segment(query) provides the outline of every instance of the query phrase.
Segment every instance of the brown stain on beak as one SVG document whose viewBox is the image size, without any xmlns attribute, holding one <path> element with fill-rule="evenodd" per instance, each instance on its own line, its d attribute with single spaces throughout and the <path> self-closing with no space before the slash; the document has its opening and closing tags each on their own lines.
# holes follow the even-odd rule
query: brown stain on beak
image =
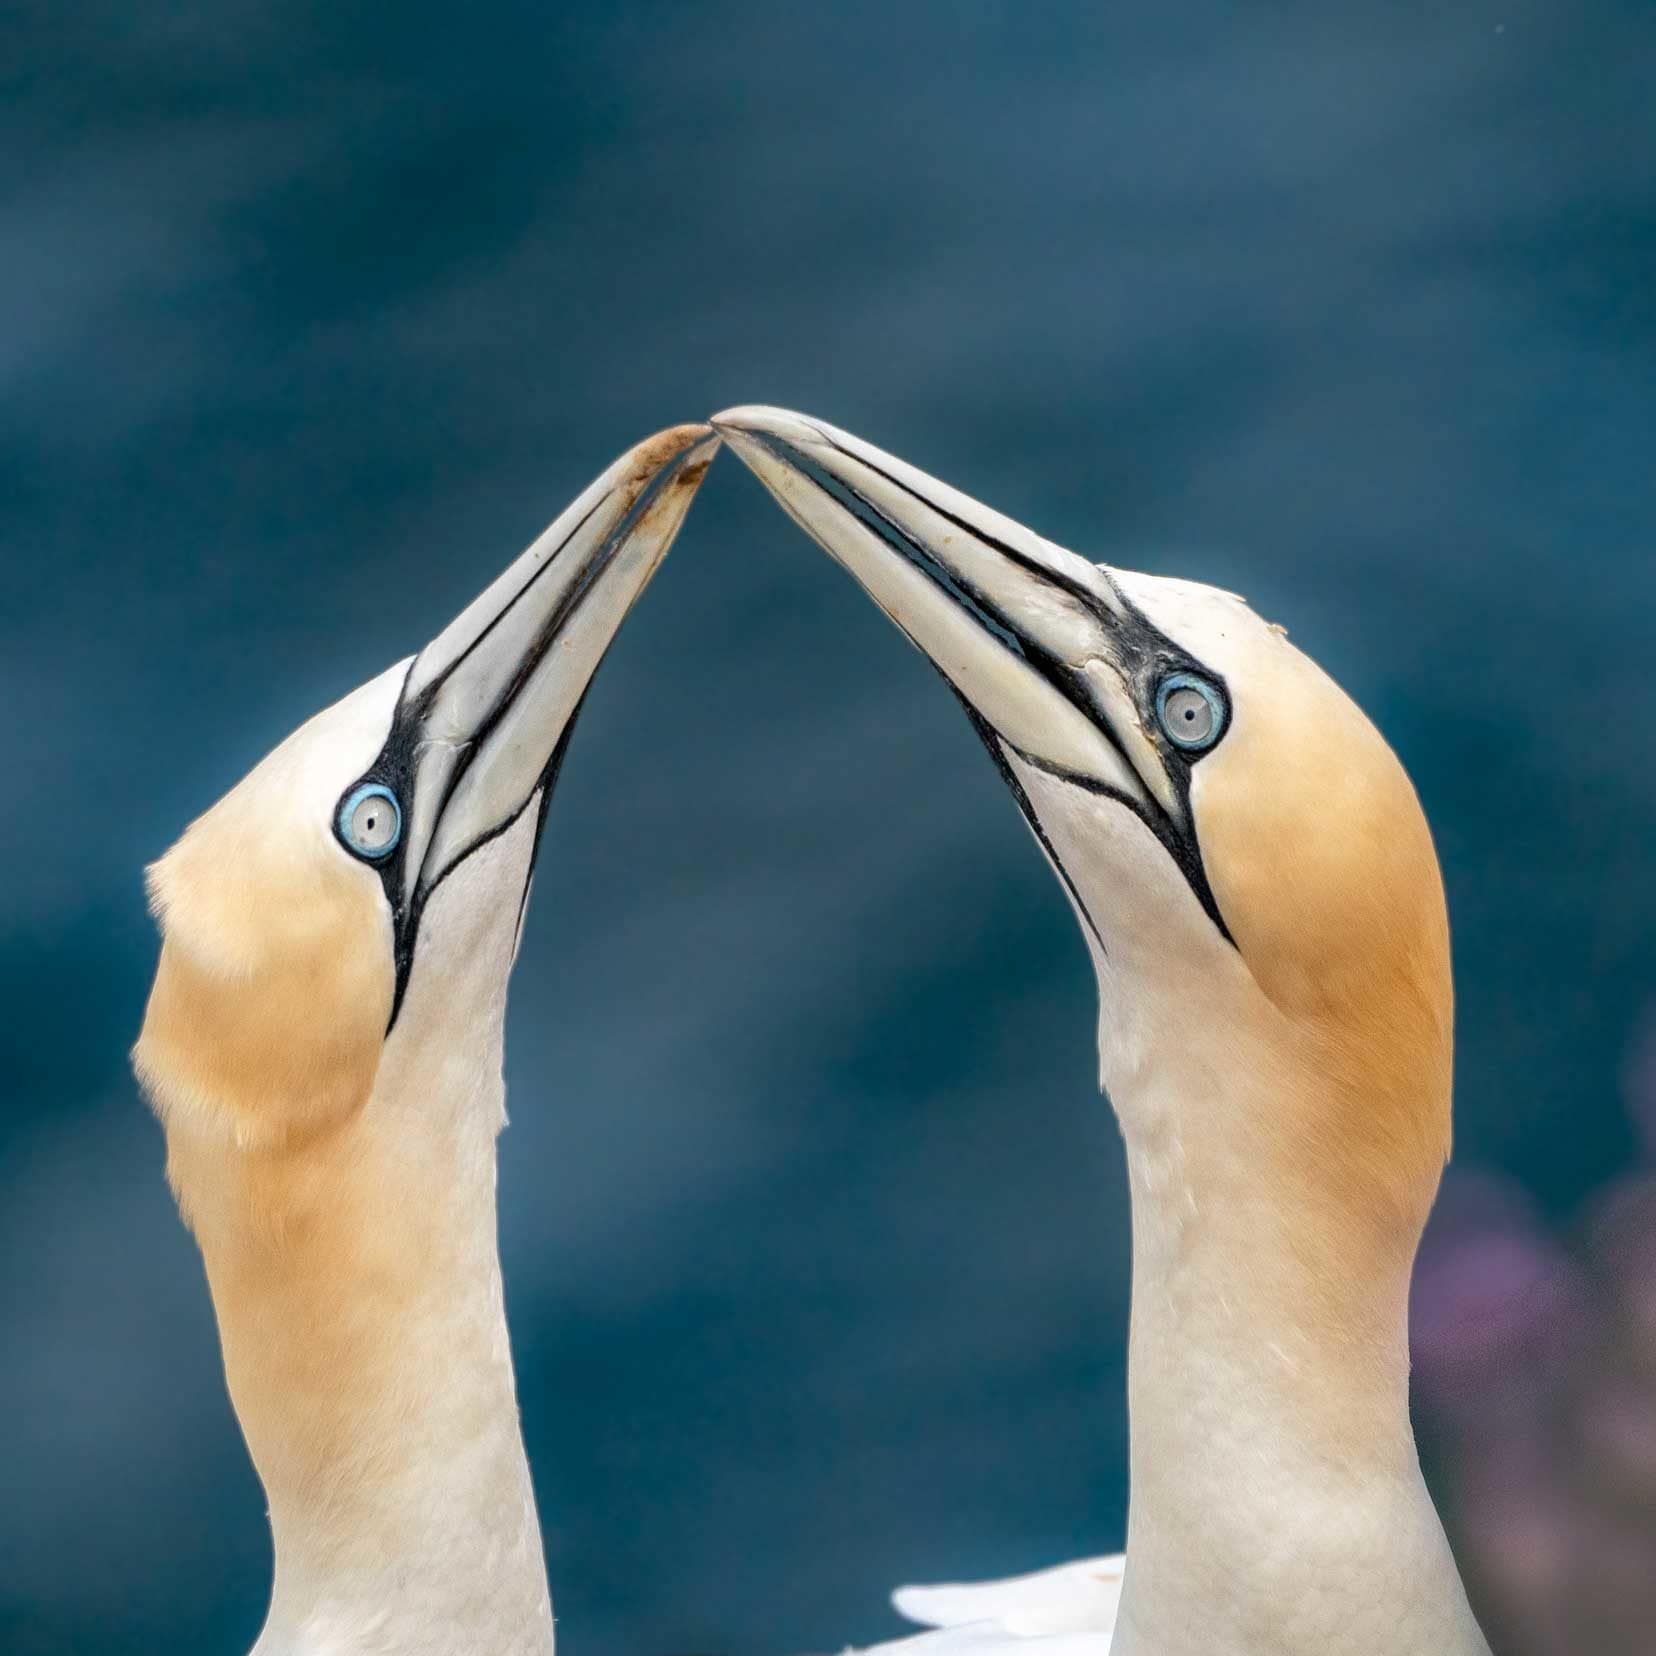
<svg viewBox="0 0 1656 1656">
<path fill-rule="evenodd" d="M 690 449 L 714 436 L 712 429 L 705 424 L 689 423 L 668 428 L 646 439 L 631 451 L 634 469 L 628 484 L 646 485 L 658 475 L 663 468 Z"/>
</svg>

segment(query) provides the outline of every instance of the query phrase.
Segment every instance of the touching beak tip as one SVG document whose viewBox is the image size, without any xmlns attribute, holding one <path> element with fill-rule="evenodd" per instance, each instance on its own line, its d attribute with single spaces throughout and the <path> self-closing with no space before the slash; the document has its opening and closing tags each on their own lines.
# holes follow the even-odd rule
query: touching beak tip
<svg viewBox="0 0 1656 1656">
<path fill-rule="evenodd" d="M 689 509 L 722 441 L 705 422 L 671 427 L 641 442 L 611 468 L 610 487 L 617 509 L 631 511 L 643 505 L 625 533 L 625 540 L 636 547 L 655 550 L 655 562 L 665 553 Z"/>
<path fill-rule="evenodd" d="M 647 482 L 657 485 L 641 516 L 634 522 L 632 537 L 660 543 L 659 550 L 663 555 L 689 509 L 721 445 L 722 438 L 705 425 L 675 428 L 673 435 L 693 434 L 663 461 L 658 460 Z"/>
<path fill-rule="evenodd" d="M 703 421 L 678 425 L 665 429 L 642 441 L 631 452 L 630 457 L 638 469 L 652 474 L 714 436 L 711 426 Z"/>
<path fill-rule="evenodd" d="M 736 435 L 745 433 L 763 421 L 765 417 L 780 412 L 761 405 L 737 405 L 712 415 L 709 422 L 713 429 L 725 435 Z"/>
<path fill-rule="evenodd" d="M 784 500 L 799 484 L 803 474 L 798 470 L 797 461 L 822 455 L 828 447 L 822 431 L 811 421 L 790 411 L 762 405 L 735 406 L 711 417 L 711 425 L 729 448 L 778 500 Z"/>
<path fill-rule="evenodd" d="M 714 429 L 740 451 L 744 441 L 748 444 L 770 442 L 801 450 L 824 446 L 824 433 L 815 423 L 792 411 L 764 405 L 744 405 L 731 408 L 713 416 L 711 422 Z"/>
</svg>

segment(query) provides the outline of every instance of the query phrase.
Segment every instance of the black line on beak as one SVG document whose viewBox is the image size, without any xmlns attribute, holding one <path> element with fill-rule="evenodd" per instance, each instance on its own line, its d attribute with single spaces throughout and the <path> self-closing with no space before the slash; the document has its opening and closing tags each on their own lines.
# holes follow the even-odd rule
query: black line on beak
<svg viewBox="0 0 1656 1656">
<path fill-rule="evenodd" d="M 542 845 L 549 807 L 575 727 L 597 672 L 596 668 L 572 711 L 555 747 L 550 761 L 539 785 L 539 804 L 529 862 L 524 878 L 515 930 L 514 952 L 521 938 L 529 896 Z"/>
<path fill-rule="evenodd" d="M 1089 720 L 1115 751 L 1130 774 L 1137 770 L 1108 720 L 1099 715 L 1078 672 L 1018 630 L 994 599 L 942 564 L 935 555 L 852 484 L 830 472 L 806 453 L 764 433 L 761 439 L 796 470 L 936 585 L 987 632 Z M 1055 584 L 1081 601 L 1107 630 L 1120 634 L 1119 621 L 1075 583 L 1053 577 L 1051 572 L 941 509 L 897 478 L 871 467 L 920 503 L 1003 554 L 1036 579 Z M 858 456 L 847 457 L 868 464 Z"/>
<path fill-rule="evenodd" d="M 549 570 L 554 567 L 571 540 L 582 530 L 604 503 L 600 497 L 530 574 L 520 589 L 498 609 L 474 639 L 449 662 L 422 690 L 409 711 L 415 715 L 425 715 L 440 690 L 460 666 L 470 658 Z M 526 674 L 521 672 L 503 694 L 501 708 L 509 705 Z M 574 605 L 569 604 L 548 621 L 553 627 Z M 630 513 L 624 522 L 632 521 Z"/>
<path fill-rule="evenodd" d="M 613 638 L 612 633 L 537 776 L 515 808 L 468 843 L 427 881 L 423 864 L 406 899 L 406 841 L 377 868 L 393 912 L 395 984 L 388 1034 L 395 1024 L 408 986 L 420 921 L 431 896 L 445 880 L 475 852 L 513 828 L 539 789 L 539 818 L 519 910 L 519 928 L 551 798 L 579 714 Z M 519 657 L 510 678 L 491 707 L 464 739 L 464 752 L 447 779 L 421 856 L 428 858 L 444 814 L 481 748 L 507 713 L 652 504 L 683 470 L 681 457 L 662 467 L 592 554 Z M 601 506 L 601 499 L 576 523 L 467 646 L 409 701 L 406 684 L 383 749 L 359 781 L 383 782 L 396 793 L 407 815 L 419 784 L 418 763 L 425 721 L 441 688 L 566 551 L 568 545 Z"/>
<path fill-rule="evenodd" d="M 1107 717 L 1095 706 L 1084 680 L 1074 669 L 1020 633 L 990 597 L 964 581 L 852 484 L 836 476 L 806 452 L 770 432 L 748 432 L 927 577 L 1095 726 L 1135 777 L 1138 770 Z M 1191 759 L 1156 737 L 1156 746 L 1182 806 L 1186 827 L 1176 823 L 1153 802 L 1148 806 L 1104 782 L 1051 764 L 1005 740 L 939 667 L 939 672 L 961 703 L 1102 949 L 1102 936 L 1036 816 L 1027 794 L 1005 760 L 1008 746 L 1033 767 L 1120 804 L 1136 814 L 1172 858 L 1221 936 L 1236 946 L 1206 876 L 1190 806 Z M 1004 557 L 1035 580 L 1054 586 L 1082 605 L 1112 639 L 1124 677 L 1134 684 L 1141 709 L 1146 709 L 1152 684 L 1169 671 L 1196 670 L 1224 686 L 1223 677 L 1175 645 L 1111 582 L 1121 613 L 1117 615 L 1072 576 L 1049 568 L 920 492 L 905 480 L 839 443 L 828 433 L 813 425 L 819 436 L 838 453 L 876 473 L 919 504 Z M 930 661 L 931 653 L 897 623 Z"/>
<path fill-rule="evenodd" d="M 1016 566 L 1037 579 L 1060 589 L 1083 605 L 1109 630 L 1120 632 L 1119 618 L 1099 604 L 1097 596 L 1064 572 L 1053 570 L 979 526 L 971 523 L 950 510 L 940 502 L 922 494 L 909 483 L 868 458 L 848 450 L 828 433 L 814 427 L 831 447 L 847 458 L 865 466 L 914 500 L 975 539 L 999 553 Z"/>
<path fill-rule="evenodd" d="M 962 707 L 1015 801 L 1026 822 L 1044 850 L 1049 861 L 1068 892 L 1076 909 L 1104 955 L 1109 953 L 1097 924 L 1079 890 L 1057 853 L 1020 780 L 1007 761 L 1004 741 L 947 676 L 943 675 Z"/>
</svg>

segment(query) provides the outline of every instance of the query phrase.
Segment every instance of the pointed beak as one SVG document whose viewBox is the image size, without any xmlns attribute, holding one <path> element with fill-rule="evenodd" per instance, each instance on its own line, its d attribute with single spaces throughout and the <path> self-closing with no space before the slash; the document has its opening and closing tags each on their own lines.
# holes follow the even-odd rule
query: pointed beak
<svg viewBox="0 0 1656 1656">
<path fill-rule="evenodd" d="M 712 426 L 802 528 L 842 565 L 947 679 L 983 731 L 1040 768 L 1121 795 L 1143 810 L 1177 818 L 1185 805 L 1142 718 L 1146 631 L 1106 571 L 899 459 L 820 420 L 774 408 L 749 405 L 714 416 Z"/>
<path fill-rule="evenodd" d="M 403 802 L 407 820 L 395 862 L 383 870 L 397 926 L 398 1000 L 408 972 L 421 910 L 435 887 L 473 851 L 511 826 L 532 803 L 543 811 L 583 696 L 613 637 L 671 545 L 720 442 L 706 425 L 683 425 L 660 433 L 627 452 L 598 477 L 506 571 L 418 654 L 408 671 L 387 745 L 376 766 L 377 778 L 393 784 Z"/>
</svg>

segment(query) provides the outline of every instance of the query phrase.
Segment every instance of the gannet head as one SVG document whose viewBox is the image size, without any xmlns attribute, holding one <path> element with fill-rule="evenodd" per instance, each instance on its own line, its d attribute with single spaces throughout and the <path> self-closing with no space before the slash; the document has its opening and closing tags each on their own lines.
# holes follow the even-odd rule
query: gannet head
<svg viewBox="0 0 1656 1656">
<path fill-rule="evenodd" d="M 1226 1148 L 1214 1177 L 1247 1177 L 1274 1160 L 1308 1198 L 1361 1211 L 1412 1247 L 1447 1156 L 1452 1022 L 1446 915 L 1436 857 L 1413 787 L 1382 737 L 1338 685 L 1241 599 L 1210 587 L 1097 566 L 849 434 L 792 412 L 749 406 L 714 417 L 714 426 L 781 503 L 937 666 L 966 708 L 1072 900 L 1099 970 L 1102 1072 L 1131 1147 L 1157 1140 Z M 1238 1072 L 1254 1079 L 1238 1109 Z"/>
<path fill-rule="evenodd" d="M 615 632 L 670 546 L 719 441 L 703 426 L 680 426 L 651 438 L 617 460 L 482 594 L 413 658 L 393 666 L 303 725 L 203 816 L 149 872 L 150 897 L 164 936 L 161 959 L 134 1060 L 140 1079 L 169 1126 L 182 1117 L 225 1130 L 244 1146 L 294 1143 L 349 1115 L 368 1097 L 386 1052 L 421 1041 L 432 1023 L 500 1012 L 547 803 L 584 693 Z M 443 1062 L 443 1043 L 429 1040 L 431 1062 Z"/>
</svg>

